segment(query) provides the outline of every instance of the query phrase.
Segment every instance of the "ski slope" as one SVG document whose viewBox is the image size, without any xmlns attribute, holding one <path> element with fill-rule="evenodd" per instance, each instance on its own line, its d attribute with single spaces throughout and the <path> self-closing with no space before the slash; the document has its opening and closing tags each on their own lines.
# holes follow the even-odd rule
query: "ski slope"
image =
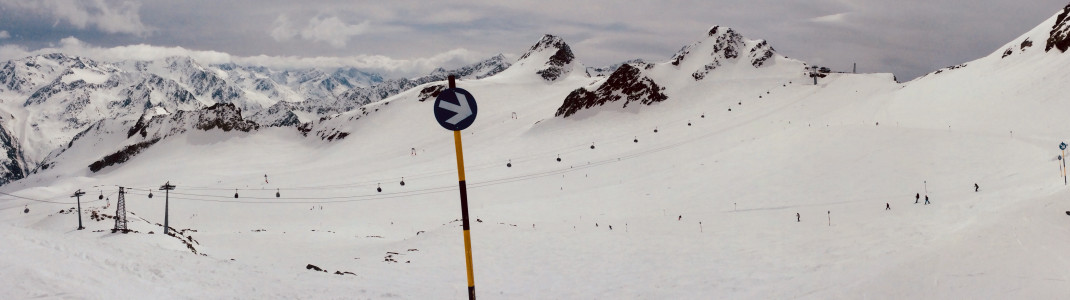
<svg viewBox="0 0 1070 300">
<path fill-rule="evenodd" d="M 1068 195 L 1059 171 L 1057 144 L 1065 138 L 1058 84 L 1065 78 L 1066 55 L 1034 48 L 1016 57 L 992 56 L 902 85 L 889 74 L 831 74 L 815 85 L 801 72 L 777 72 L 778 76 L 711 76 L 691 87 L 677 82 L 669 100 L 649 106 L 597 107 L 568 118 L 552 117 L 570 91 L 598 80 L 574 72 L 551 83 L 542 80 L 524 63 L 491 78 L 457 81 L 477 98 L 480 110 L 474 125 L 463 133 L 476 293 L 488 299 L 1008 299 L 1058 299 L 1070 292 Z M 2 192 L 60 204 L 5 197 L 0 203 L 0 283 L 0 298 L 343 298 L 464 299 L 467 292 L 453 136 L 434 122 L 431 101 L 418 101 L 421 86 L 398 95 L 323 123 L 351 134 L 332 143 L 288 128 L 269 128 L 250 133 L 195 131 L 164 140 L 122 165 L 91 174 L 85 167 L 95 156 L 69 155 L 67 163 L 3 187 Z M 90 220 L 92 210 L 113 215 L 119 186 L 125 187 L 131 234 L 110 233 L 114 220 Z M 169 222 L 187 242 L 160 234 L 164 217 L 163 192 L 156 189 L 167 181 L 177 186 L 169 200 Z M 89 193 L 82 198 L 84 230 L 78 232 L 76 215 L 56 212 L 74 207 L 69 195 L 79 188 Z M 914 204 L 915 193 L 930 197 L 932 205 Z M 1036 40 L 1046 32 L 1036 30 L 1023 36 Z M 326 269 L 328 273 L 306 270 L 308 263 Z M 1054 18 L 1037 28 L 1051 28 Z"/>
</svg>

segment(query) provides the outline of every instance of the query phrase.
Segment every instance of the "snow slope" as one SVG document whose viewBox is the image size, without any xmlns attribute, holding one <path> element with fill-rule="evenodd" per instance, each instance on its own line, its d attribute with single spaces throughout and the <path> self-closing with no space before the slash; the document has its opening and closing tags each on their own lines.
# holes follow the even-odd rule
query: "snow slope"
<svg viewBox="0 0 1070 300">
<path fill-rule="evenodd" d="M 1066 135 L 1060 120 L 1059 83 L 1064 82 L 1067 55 L 1035 46 L 1002 59 L 1004 49 L 961 67 L 900 84 L 889 74 L 830 74 L 814 86 L 798 61 L 780 60 L 765 70 L 742 60 L 738 69 L 717 67 L 696 81 L 695 70 L 725 56 L 703 56 L 674 69 L 671 62 L 657 63 L 644 74 L 664 87 L 668 99 L 646 105 L 588 107 L 569 117 L 554 117 L 571 92 L 607 81 L 574 71 L 549 81 L 540 73 L 553 55 L 529 54 L 545 61 L 519 62 L 497 76 L 457 82 L 479 100 L 478 120 L 463 135 L 476 290 L 480 298 L 529 299 L 833 299 L 1060 298 L 1070 292 L 1070 245 L 1065 186 L 1060 177 L 1057 145 Z M 0 266 L 3 298 L 57 297 L 94 298 L 151 296 L 162 298 L 355 298 L 462 299 L 467 294 L 452 134 L 437 125 L 423 89 L 443 83 L 435 81 L 310 126 L 307 135 L 287 128 L 264 128 L 253 132 L 190 131 L 162 140 L 122 165 L 99 173 L 47 170 L 0 188 L 0 245 Z M 117 186 L 125 187 L 132 234 L 110 233 L 113 219 L 89 220 L 91 212 L 114 214 Z M 160 236 L 164 207 L 159 187 L 166 181 L 178 186 L 169 197 L 170 224 L 182 238 Z M 69 194 L 83 188 L 83 215 L 87 230 L 77 231 Z M 1024 36 L 1037 41 L 1057 24 L 1055 16 Z M 930 198 L 932 205 L 914 204 L 915 192 Z M 308 263 L 326 269 L 328 273 L 306 270 Z M 572 70 L 585 70 L 579 62 L 570 62 Z M 62 203 L 34 202 L 9 195 Z M 749 48 L 761 43 L 739 38 Z"/>
</svg>

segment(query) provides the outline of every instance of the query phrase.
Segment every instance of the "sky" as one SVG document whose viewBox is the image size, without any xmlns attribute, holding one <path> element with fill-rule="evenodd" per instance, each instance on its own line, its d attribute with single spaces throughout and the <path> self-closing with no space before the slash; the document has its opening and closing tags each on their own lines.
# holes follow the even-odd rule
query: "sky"
<svg viewBox="0 0 1070 300">
<path fill-rule="evenodd" d="M 274 68 L 316 68 L 356 67 L 393 77 L 422 75 L 438 67 L 457 67 L 501 54 L 516 58 L 547 33 L 560 36 L 569 44 L 579 61 L 588 66 L 605 66 L 636 58 L 654 62 L 667 61 L 679 48 L 702 39 L 709 28 L 715 25 L 731 27 L 749 39 L 766 39 L 780 54 L 846 72 L 857 62 L 859 72 L 893 73 L 901 80 L 908 80 L 945 67 L 960 64 L 989 54 L 1059 12 L 1068 0 L 983 0 L 967 1 L 929 0 L 750 0 L 576 1 L 572 0 L 512 1 L 307 1 L 199 0 L 177 1 L 75 0 L 0 0 L 0 60 L 15 59 L 38 53 L 59 52 L 104 60 L 147 59 L 186 54 L 203 63 L 259 64 Z"/>
</svg>

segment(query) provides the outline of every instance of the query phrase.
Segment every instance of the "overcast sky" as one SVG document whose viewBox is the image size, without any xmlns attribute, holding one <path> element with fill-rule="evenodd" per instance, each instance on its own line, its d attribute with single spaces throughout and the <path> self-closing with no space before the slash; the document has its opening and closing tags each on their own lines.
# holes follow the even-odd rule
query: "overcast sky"
<svg viewBox="0 0 1070 300">
<path fill-rule="evenodd" d="M 891 72 L 903 80 L 985 56 L 1059 12 L 1069 0 L 897 0 L 811 0 L 585 1 L 581 0 L 501 1 L 264 1 L 242 0 L 133 1 L 113 0 L 0 0 L 0 60 L 18 58 L 34 53 L 57 51 L 107 60 L 122 58 L 148 59 L 172 55 L 190 55 L 205 63 L 233 62 L 262 64 L 277 68 L 353 66 L 400 77 L 426 73 L 438 66 L 454 67 L 503 53 L 515 58 L 545 34 L 560 35 L 570 44 L 578 59 L 587 66 L 604 66 L 635 58 L 656 62 L 665 61 L 683 46 L 699 40 L 712 25 L 731 26 L 749 39 L 765 39 L 783 55 L 839 70 L 848 70 L 856 61 L 860 72 Z"/>
</svg>

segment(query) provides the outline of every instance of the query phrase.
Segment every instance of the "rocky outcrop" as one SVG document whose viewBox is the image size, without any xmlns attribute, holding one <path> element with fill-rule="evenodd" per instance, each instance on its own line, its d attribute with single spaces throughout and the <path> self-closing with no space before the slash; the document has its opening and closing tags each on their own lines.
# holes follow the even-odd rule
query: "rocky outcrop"
<svg viewBox="0 0 1070 300">
<path fill-rule="evenodd" d="M 559 37 L 547 34 L 538 42 L 529 49 L 525 54 L 521 56 L 520 60 L 524 60 L 537 53 L 550 52 L 548 60 L 535 72 L 547 81 L 555 81 L 571 71 L 571 65 L 575 57 L 569 46 L 564 40 Z"/>
<path fill-rule="evenodd" d="M 1050 51 L 1054 48 L 1058 49 L 1062 52 L 1066 52 L 1070 47 L 1070 20 L 1068 20 L 1068 15 L 1070 15 L 1070 4 L 1068 4 L 1057 17 L 1056 21 L 1051 30 L 1046 46 L 1045 51 Z"/>
<path fill-rule="evenodd" d="M 555 116 L 568 117 L 581 110 L 603 105 L 612 102 L 624 100 L 622 107 L 626 107 L 633 102 L 648 105 L 669 99 L 663 92 L 664 88 L 660 86 L 651 79 L 643 75 L 641 69 L 626 63 L 612 73 L 606 81 L 595 90 L 591 91 L 585 88 L 579 88 L 570 93 L 556 112 Z"/>
</svg>

